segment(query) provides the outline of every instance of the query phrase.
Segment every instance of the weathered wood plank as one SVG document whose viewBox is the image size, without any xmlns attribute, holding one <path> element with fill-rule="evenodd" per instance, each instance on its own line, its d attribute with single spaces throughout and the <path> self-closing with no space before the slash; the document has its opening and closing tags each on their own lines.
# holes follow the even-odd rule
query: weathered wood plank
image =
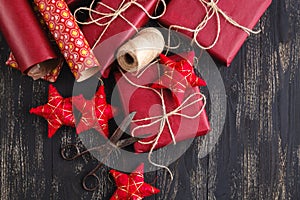
<svg viewBox="0 0 300 200">
<path fill-rule="evenodd" d="M 300 53 L 300 4 L 298 0 L 274 0 L 270 8 L 262 18 L 258 26 L 263 31 L 258 35 L 251 35 L 243 46 L 230 68 L 225 68 L 218 64 L 222 76 L 224 80 L 227 97 L 227 107 L 226 120 L 223 132 L 217 144 L 208 155 L 202 158 L 201 150 L 206 143 L 200 138 L 195 140 L 184 156 L 170 166 L 175 178 L 171 183 L 169 174 L 164 170 L 148 173 L 144 176 L 146 180 L 162 190 L 159 194 L 146 199 L 281 199 L 300 199 L 300 91 L 300 65 L 299 61 Z M 60 129 L 52 139 L 47 139 L 47 124 L 44 119 L 28 114 L 30 108 L 47 102 L 47 93 L 48 83 L 41 81 L 34 81 L 15 70 L 7 68 L 4 64 L 9 49 L 0 35 L 0 195 L 0 199 L 109 199 L 115 189 L 114 182 L 108 174 L 109 168 L 105 167 L 99 172 L 101 183 L 101 187 L 96 192 L 87 192 L 82 189 L 81 180 L 87 172 L 98 163 L 89 156 L 72 161 L 66 161 L 61 158 L 59 150 L 63 145 L 79 141 L 73 128 L 65 127 Z M 72 95 L 73 79 L 69 70 L 65 69 L 55 85 L 63 96 L 68 96 Z M 216 116 L 220 119 L 225 116 Z"/>
</svg>

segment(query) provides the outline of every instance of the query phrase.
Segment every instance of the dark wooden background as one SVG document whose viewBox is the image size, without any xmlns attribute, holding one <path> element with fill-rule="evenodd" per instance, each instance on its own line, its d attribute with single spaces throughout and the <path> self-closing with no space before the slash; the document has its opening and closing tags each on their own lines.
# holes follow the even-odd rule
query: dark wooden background
<svg viewBox="0 0 300 200">
<path fill-rule="evenodd" d="M 299 0 L 274 1 L 257 26 L 262 29 L 262 33 L 250 36 L 237 55 L 230 68 L 225 67 L 218 63 L 220 72 L 224 80 L 227 97 L 227 109 L 225 126 L 217 144 L 205 158 L 198 158 L 201 139 L 196 139 L 191 147 L 180 159 L 170 166 L 175 175 L 175 180 L 171 183 L 169 177 L 165 170 L 145 174 L 146 181 L 161 189 L 160 193 L 147 199 L 300 199 L 300 68 L 299 64 L 300 30 L 300 7 Z M 9 52 L 4 38 L 0 35 L 0 45 L 1 49 L 0 60 L 1 65 L 0 76 L 0 199 L 109 199 L 115 189 L 114 183 L 108 175 L 109 168 L 105 167 L 99 173 L 102 183 L 100 188 L 94 192 L 87 192 L 81 188 L 81 179 L 97 163 L 88 156 L 71 162 L 62 159 L 59 152 L 61 146 L 65 144 L 78 141 L 75 135 L 75 130 L 68 127 L 61 128 L 51 140 L 47 138 L 47 122 L 42 118 L 29 114 L 29 109 L 47 102 L 48 83 L 43 81 L 33 81 L 26 76 L 22 76 L 19 71 L 9 68 L 4 64 Z M 71 73 L 66 68 L 55 85 L 63 96 L 71 96 L 73 81 Z"/>
</svg>

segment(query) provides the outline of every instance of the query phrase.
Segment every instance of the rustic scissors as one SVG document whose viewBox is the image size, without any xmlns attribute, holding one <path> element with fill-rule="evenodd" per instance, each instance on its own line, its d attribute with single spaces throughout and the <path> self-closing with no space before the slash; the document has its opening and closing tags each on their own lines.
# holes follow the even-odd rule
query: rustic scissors
<svg viewBox="0 0 300 200">
<path fill-rule="evenodd" d="M 75 144 L 69 144 L 65 146 L 61 149 L 61 154 L 64 159 L 70 161 L 89 153 L 91 151 L 97 151 L 101 152 L 101 151 L 105 152 L 105 154 L 104 162 L 109 158 L 111 153 L 121 148 L 123 148 L 132 144 L 138 141 L 140 139 L 138 138 L 133 137 L 126 139 L 124 139 L 120 140 L 120 139 L 134 117 L 135 113 L 134 111 L 127 116 L 125 118 L 106 143 L 96 147 L 91 148 L 87 150 L 80 152 L 79 147 Z M 84 189 L 88 191 L 93 191 L 97 189 L 100 185 L 100 181 L 99 177 L 96 173 L 103 165 L 103 163 L 101 162 L 83 178 L 82 183 Z M 93 178 L 95 183 L 91 185 L 87 184 L 88 179 L 90 183 Z M 68 154 L 67 151 L 69 152 L 72 150 L 76 152 L 72 154 Z"/>
</svg>

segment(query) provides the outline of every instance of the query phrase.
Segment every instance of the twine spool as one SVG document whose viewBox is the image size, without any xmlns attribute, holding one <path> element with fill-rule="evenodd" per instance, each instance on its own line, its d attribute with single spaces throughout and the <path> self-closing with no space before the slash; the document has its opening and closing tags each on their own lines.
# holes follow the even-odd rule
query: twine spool
<svg viewBox="0 0 300 200">
<path fill-rule="evenodd" d="M 117 60 L 122 69 L 129 72 L 133 72 L 138 71 L 149 64 L 163 51 L 165 43 L 163 36 L 160 31 L 154 28 L 150 27 L 142 30 L 133 38 L 120 47 L 117 53 Z"/>
</svg>

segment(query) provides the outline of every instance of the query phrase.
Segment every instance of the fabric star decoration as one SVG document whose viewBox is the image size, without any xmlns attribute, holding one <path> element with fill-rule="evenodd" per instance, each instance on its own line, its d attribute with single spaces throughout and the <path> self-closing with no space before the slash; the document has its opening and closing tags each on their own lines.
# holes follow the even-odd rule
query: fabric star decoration
<svg viewBox="0 0 300 200">
<path fill-rule="evenodd" d="M 51 138 L 56 132 L 60 127 L 64 125 L 74 127 L 75 125 L 75 121 L 74 116 L 72 110 L 72 99 L 71 97 L 67 98 L 63 98 L 59 93 L 56 88 L 52 85 L 49 85 L 48 99 L 48 103 L 47 104 L 30 109 L 30 113 L 33 114 L 43 117 L 48 121 L 48 137 Z"/>
<path fill-rule="evenodd" d="M 200 86 L 206 86 L 206 82 L 195 74 L 194 69 L 191 62 L 185 59 L 184 58 L 177 62 L 166 56 L 162 54 L 160 54 L 160 63 L 164 65 L 164 72 L 160 79 L 159 78 L 158 82 L 160 85 L 168 87 L 174 90 L 176 89 L 181 91 L 184 92 L 184 88 L 188 87 L 189 86 L 193 87 Z"/>
<path fill-rule="evenodd" d="M 134 172 L 130 174 L 130 175 L 119 172 L 115 170 L 110 170 L 110 172 L 114 179 L 117 186 L 117 189 L 113 195 L 110 199 L 111 200 L 140 200 L 148 196 L 159 193 L 161 191 L 160 190 L 144 182 L 144 174 L 143 176 L 144 168 L 144 164 L 142 163 Z"/>
<path fill-rule="evenodd" d="M 163 64 L 163 74 L 156 83 L 152 84 L 151 88 L 160 89 L 165 88 L 170 89 L 173 94 L 174 98 L 175 96 L 179 101 L 179 105 L 183 99 L 185 95 L 185 91 L 189 88 L 200 86 L 206 86 L 206 82 L 195 74 L 193 66 L 193 60 L 191 59 L 188 60 L 183 58 L 180 58 L 178 62 L 162 54 L 160 54 L 160 63 Z M 195 56 L 188 56 L 192 58 Z"/>
<path fill-rule="evenodd" d="M 76 109 L 78 109 L 81 113 L 81 117 L 79 121 L 76 126 L 76 128 L 77 134 L 81 134 L 80 133 L 88 130 L 93 128 L 104 135 L 104 136 L 108 137 L 109 133 L 108 124 L 108 120 L 112 118 L 113 116 L 113 110 L 112 106 L 107 103 L 106 100 L 106 96 L 105 92 L 104 87 L 102 84 L 98 89 L 95 95 L 92 100 L 87 100 L 81 95 L 75 98 L 73 98 L 73 103 Z"/>
</svg>

